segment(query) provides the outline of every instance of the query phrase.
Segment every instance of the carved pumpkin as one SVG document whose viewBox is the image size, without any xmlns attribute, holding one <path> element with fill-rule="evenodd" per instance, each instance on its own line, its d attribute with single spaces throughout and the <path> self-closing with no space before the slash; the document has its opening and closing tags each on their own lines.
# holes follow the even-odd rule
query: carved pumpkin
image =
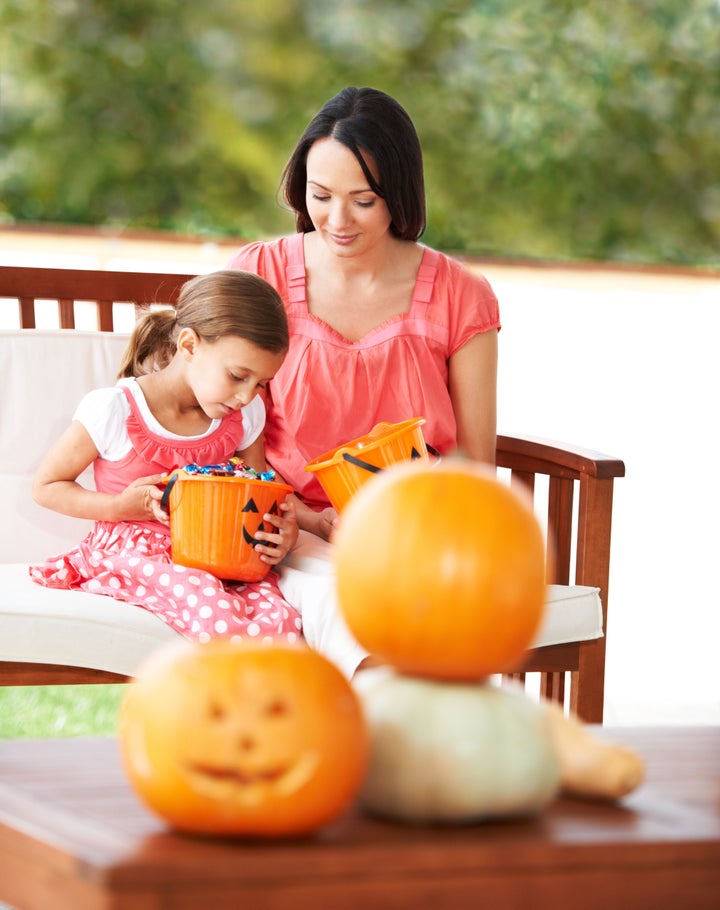
<svg viewBox="0 0 720 910">
<path fill-rule="evenodd" d="M 184 642 L 160 649 L 148 660 L 126 692 L 121 706 L 119 736 L 124 765 L 131 785 L 147 806 L 177 830 L 202 834 L 278 836 L 311 833 L 340 815 L 355 797 L 366 769 L 368 750 L 367 734 L 359 702 L 349 683 L 329 661 L 307 647 L 217 640 L 204 644 Z"/>
<path fill-rule="evenodd" d="M 528 816 L 540 812 L 555 797 L 560 785 L 560 768 L 548 719 L 541 707 L 519 691 L 510 691 L 485 683 L 463 684 L 434 681 L 397 675 L 390 668 L 366 669 L 355 678 L 354 685 L 363 702 L 371 737 L 371 765 L 360 795 L 360 804 L 371 812 L 402 821 L 460 823 L 494 817 Z"/>
<path fill-rule="evenodd" d="M 544 536 L 528 502 L 481 465 L 458 459 L 431 466 L 421 461 L 394 466 L 365 485 L 348 504 L 338 531 L 334 554 L 339 602 L 349 628 L 360 643 L 378 659 L 408 674 L 454 680 L 477 680 L 492 674 L 517 669 L 542 620 L 546 593 Z"/>
</svg>

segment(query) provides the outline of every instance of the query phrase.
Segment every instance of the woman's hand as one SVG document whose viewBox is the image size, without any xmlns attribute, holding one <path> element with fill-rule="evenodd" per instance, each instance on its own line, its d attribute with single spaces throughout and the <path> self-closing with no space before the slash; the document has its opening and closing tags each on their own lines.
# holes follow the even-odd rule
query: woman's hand
<svg viewBox="0 0 720 910">
<path fill-rule="evenodd" d="M 339 524 L 340 519 L 334 508 L 328 507 L 319 512 L 313 510 L 293 495 L 296 504 L 298 524 L 300 528 L 324 539 L 330 541 Z"/>
<path fill-rule="evenodd" d="M 274 515 L 270 513 L 263 514 L 263 523 L 274 525 L 275 532 L 260 530 L 255 533 L 256 540 L 266 540 L 268 544 L 256 544 L 255 549 L 259 554 L 262 561 L 271 565 L 277 565 L 296 544 L 298 538 L 299 530 L 297 522 L 295 500 L 289 496 L 285 501 L 280 504 L 280 509 L 283 514 Z"/>
<path fill-rule="evenodd" d="M 338 527 L 340 519 L 335 509 L 331 507 L 327 507 L 319 513 L 315 513 L 315 528 L 307 528 L 319 536 L 331 542 L 334 533 Z"/>
</svg>

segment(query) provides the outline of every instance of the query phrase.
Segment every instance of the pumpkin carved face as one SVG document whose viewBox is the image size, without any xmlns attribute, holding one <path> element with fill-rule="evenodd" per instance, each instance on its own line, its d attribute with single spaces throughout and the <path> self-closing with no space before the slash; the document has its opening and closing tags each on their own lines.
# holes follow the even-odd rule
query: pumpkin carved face
<svg viewBox="0 0 720 910">
<path fill-rule="evenodd" d="M 369 481 L 348 504 L 338 531 L 334 555 L 339 603 L 352 634 L 371 654 L 406 674 L 466 682 L 518 669 L 542 619 L 545 602 L 545 549 L 543 533 L 529 503 L 481 465 L 455 458 L 434 466 L 421 462 L 398 464 Z"/>
<path fill-rule="evenodd" d="M 199 833 L 277 836 L 310 833 L 338 816 L 357 793 L 366 768 L 368 747 L 363 717 L 356 696 L 347 681 L 333 665 L 306 647 L 213 641 L 204 645 L 187 643 L 158 651 L 127 690 L 120 714 L 120 740 L 124 763 L 130 782 L 143 801 L 176 829 Z"/>
</svg>

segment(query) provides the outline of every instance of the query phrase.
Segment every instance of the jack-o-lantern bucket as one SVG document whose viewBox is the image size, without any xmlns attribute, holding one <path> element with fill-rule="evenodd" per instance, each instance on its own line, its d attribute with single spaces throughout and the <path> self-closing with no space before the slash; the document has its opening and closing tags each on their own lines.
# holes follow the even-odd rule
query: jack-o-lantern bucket
<svg viewBox="0 0 720 910">
<path fill-rule="evenodd" d="M 342 445 L 313 459 L 305 466 L 306 470 L 314 473 L 337 512 L 341 512 L 355 492 L 375 474 L 394 464 L 417 459 L 429 460 L 428 452 L 439 457 L 439 452 L 425 442 L 421 427 L 425 422 L 424 418 L 419 417 L 393 424 L 384 422 L 376 424 L 369 433 Z"/>
<path fill-rule="evenodd" d="M 275 530 L 263 524 L 263 515 L 279 513 L 280 504 L 293 489 L 287 485 L 259 479 L 231 476 L 215 476 L 203 474 L 187 474 L 179 470 L 169 477 L 167 499 L 170 515 L 172 558 L 175 563 L 209 571 L 218 578 L 250 582 L 259 581 L 268 573 L 270 565 L 261 561 L 254 547 L 259 542 L 255 537 L 258 530 Z"/>
</svg>

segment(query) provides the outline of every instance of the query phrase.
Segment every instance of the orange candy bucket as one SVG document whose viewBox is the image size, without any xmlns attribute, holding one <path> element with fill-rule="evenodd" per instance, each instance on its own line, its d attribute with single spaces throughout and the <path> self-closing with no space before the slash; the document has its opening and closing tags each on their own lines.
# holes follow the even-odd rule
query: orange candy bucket
<svg viewBox="0 0 720 910">
<path fill-rule="evenodd" d="M 172 474 L 168 482 L 170 522 L 173 563 L 206 570 L 221 579 L 251 582 L 262 580 L 270 569 L 270 565 L 261 561 L 254 547 L 257 542 L 255 535 L 258 530 L 274 531 L 274 525 L 263 526 L 263 514 L 280 512 L 280 504 L 292 490 L 288 485 L 250 478 L 196 474 L 185 474 L 181 471 Z"/>
<path fill-rule="evenodd" d="M 428 460 L 428 449 L 435 455 L 440 454 L 426 444 L 421 429 L 426 419 L 419 417 L 395 424 L 379 423 L 366 435 L 346 443 L 313 459 L 305 466 L 306 470 L 314 473 L 336 511 L 340 513 L 355 492 L 376 473 L 394 464 L 418 458 Z"/>
</svg>

